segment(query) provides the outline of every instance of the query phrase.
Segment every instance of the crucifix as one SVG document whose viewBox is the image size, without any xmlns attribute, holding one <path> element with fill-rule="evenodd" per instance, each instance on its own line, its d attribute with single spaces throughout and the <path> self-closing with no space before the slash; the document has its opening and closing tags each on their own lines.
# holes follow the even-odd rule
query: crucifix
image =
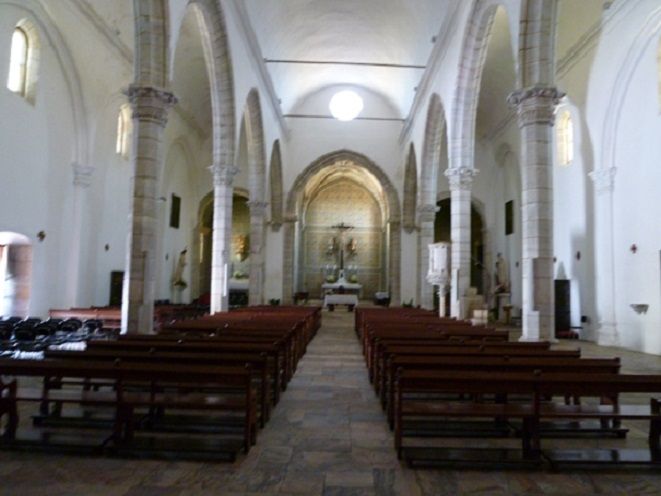
<svg viewBox="0 0 661 496">
<path fill-rule="evenodd" d="M 332 226 L 330 228 L 337 230 L 339 235 L 340 259 L 340 278 L 344 277 L 344 255 L 345 245 L 344 234 L 345 232 L 354 228 L 354 226 L 348 225 L 343 222 Z"/>
</svg>

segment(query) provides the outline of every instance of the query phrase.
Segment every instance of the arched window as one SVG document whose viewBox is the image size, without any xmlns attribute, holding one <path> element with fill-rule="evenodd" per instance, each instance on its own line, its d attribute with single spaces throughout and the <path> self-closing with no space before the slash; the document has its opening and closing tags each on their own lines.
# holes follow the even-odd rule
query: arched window
<svg viewBox="0 0 661 496">
<path fill-rule="evenodd" d="M 9 90 L 22 96 L 26 97 L 27 87 L 28 59 L 29 45 L 29 40 L 25 31 L 21 27 L 16 27 L 13 32 L 11 44 L 10 61 L 9 73 L 7 82 L 7 86 Z"/>
<path fill-rule="evenodd" d="M 572 162 L 574 158 L 574 130 L 571 112 L 567 109 L 560 111 L 557 120 L 557 124 L 556 139 L 558 163 L 562 166 L 569 166 Z"/>
<path fill-rule="evenodd" d="M 120 110 L 118 115 L 117 128 L 116 149 L 116 153 L 126 160 L 129 156 L 130 146 L 130 135 L 132 130 L 131 119 L 131 114 L 129 105 L 123 105 Z"/>
</svg>

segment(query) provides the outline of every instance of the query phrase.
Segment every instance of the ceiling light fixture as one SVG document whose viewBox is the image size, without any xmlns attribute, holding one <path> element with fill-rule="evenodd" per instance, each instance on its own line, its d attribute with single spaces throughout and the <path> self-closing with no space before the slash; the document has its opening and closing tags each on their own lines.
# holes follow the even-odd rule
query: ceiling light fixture
<svg viewBox="0 0 661 496">
<path fill-rule="evenodd" d="M 344 90 L 335 94 L 331 99 L 329 105 L 329 109 L 333 117 L 341 121 L 350 121 L 356 118 L 363 109 L 363 100 L 356 92 L 349 90 Z"/>
</svg>

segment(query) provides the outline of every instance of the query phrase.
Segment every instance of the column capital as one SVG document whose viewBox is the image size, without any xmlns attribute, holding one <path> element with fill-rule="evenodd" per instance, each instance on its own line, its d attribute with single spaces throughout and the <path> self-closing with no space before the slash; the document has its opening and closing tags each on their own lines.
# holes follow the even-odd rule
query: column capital
<svg viewBox="0 0 661 496">
<path fill-rule="evenodd" d="M 132 117 L 136 119 L 156 122 L 164 127 L 167 122 L 167 114 L 170 108 L 174 106 L 178 101 L 173 93 L 161 88 L 150 86 L 143 86 L 136 84 L 131 84 L 124 92 L 127 96 L 132 107 L 133 112 Z"/>
<path fill-rule="evenodd" d="M 269 204 L 267 202 L 255 201 L 248 201 L 247 206 L 249 207 L 250 215 L 251 216 L 261 217 L 265 217 L 267 208 Z"/>
<path fill-rule="evenodd" d="M 510 106 L 516 107 L 518 115 L 520 127 L 532 124 L 546 124 L 550 126 L 554 125 L 555 115 L 555 108 L 566 94 L 555 87 L 534 86 L 516 90 L 508 96 L 507 101 Z"/>
<path fill-rule="evenodd" d="M 597 194 L 604 194 L 612 192 L 614 188 L 614 181 L 617 170 L 616 166 L 607 168 L 598 168 L 588 174 L 595 184 L 595 190 Z"/>
<path fill-rule="evenodd" d="M 439 209 L 439 207 L 433 204 L 424 204 L 417 207 L 418 218 L 420 223 L 429 222 L 434 222 L 436 213 Z"/>
<path fill-rule="evenodd" d="M 232 186 L 234 177 L 239 171 L 238 167 L 213 164 L 207 168 L 213 174 L 213 182 L 214 186 Z"/>
<path fill-rule="evenodd" d="M 73 175 L 73 185 L 83 188 L 88 188 L 91 184 L 93 174 L 95 169 L 90 166 L 85 166 L 76 162 L 71 163 Z"/>
<path fill-rule="evenodd" d="M 292 215 L 285 215 L 283 218 L 283 224 L 289 224 L 291 225 L 297 222 L 298 220 L 298 216 L 294 214 L 290 214 Z"/>
<path fill-rule="evenodd" d="M 451 191 L 458 190 L 462 190 L 466 191 L 471 189 L 473 181 L 479 170 L 471 167 L 460 167 L 456 168 L 448 168 L 444 174 L 448 179 Z"/>
</svg>

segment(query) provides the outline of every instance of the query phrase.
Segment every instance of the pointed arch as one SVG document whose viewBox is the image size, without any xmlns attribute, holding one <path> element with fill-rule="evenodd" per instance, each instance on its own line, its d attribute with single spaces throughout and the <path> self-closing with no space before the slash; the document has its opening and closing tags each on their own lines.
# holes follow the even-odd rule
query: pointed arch
<svg viewBox="0 0 661 496">
<path fill-rule="evenodd" d="M 417 198 L 417 162 L 414 144 L 411 142 L 406 163 L 404 177 L 404 193 L 402 215 L 402 222 L 404 230 L 409 233 L 415 229 L 415 221 Z"/>
<path fill-rule="evenodd" d="M 270 189 L 271 211 L 271 226 L 274 231 L 279 231 L 283 221 L 283 187 L 282 164 L 279 139 L 273 143 L 270 166 Z"/>
<path fill-rule="evenodd" d="M 296 179 L 287 197 L 285 219 L 283 270 L 283 298 L 286 303 L 291 303 L 294 289 L 295 245 L 296 234 L 294 227 L 297 220 L 308 181 L 323 169 L 341 161 L 348 160 L 363 168 L 374 176 L 383 189 L 386 202 L 386 208 L 385 217 L 388 221 L 387 229 L 389 248 L 388 270 L 389 276 L 389 290 L 392 302 L 400 302 L 401 258 L 401 211 L 398 193 L 387 174 L 375 163 L 368 157 L 360 153 L 345 149 L 326 154 L 313 161 Z"/>
</svg>

